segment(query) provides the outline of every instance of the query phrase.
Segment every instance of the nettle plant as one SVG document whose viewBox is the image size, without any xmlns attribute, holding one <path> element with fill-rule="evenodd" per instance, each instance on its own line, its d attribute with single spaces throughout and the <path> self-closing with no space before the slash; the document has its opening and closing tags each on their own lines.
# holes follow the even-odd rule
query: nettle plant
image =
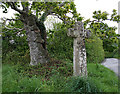
<svg viewBox="0 0 120 94">
<path fill-rule="evenodd" d="M 113 9 L 112 13 L 113 12 L 110 16 L 106 11 L 102 12 L 99 10 L 100 11 L 95 11 L 93 12 L 93 16 L 94 20 L 90 21 L 92 20 L 89 19 L 84 22 L 86 28 L 87 27 L 89 29 L 97 36 L 101 39 L 103 40 L 103 47 L 105 51 L 109 51 L 110 52 L 114 51 L 114 49 L 118 49 L 118 46 L 119 42 L 118 42 L 120 35 L 118 34 L 116 34 L 115 30 L 118 28 L 114 26 L 113 27 L 107 26 L 109 25 L 105 22 L 107 21 L 118 22 L 116 23 L 120 22 L 120 15 L 117 15 L 117 10 Z"/>
</svg>

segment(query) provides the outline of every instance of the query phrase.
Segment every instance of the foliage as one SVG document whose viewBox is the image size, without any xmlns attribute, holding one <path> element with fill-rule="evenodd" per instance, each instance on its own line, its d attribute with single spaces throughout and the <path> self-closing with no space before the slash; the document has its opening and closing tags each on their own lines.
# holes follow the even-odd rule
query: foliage
<svg viewBox="0 0 120 94">
<path fill-rule="evenodd" d="M 46 31 L 44 27 L 44 23 L 47 17 L 47 16 L 52 15 L 56 16 L 64 22 L 66 26 L 70 27 L 71 26 L 75 23 L 75 20 L 79 21 L 82 20 L 82 17 L 79 16 L 81 15 L 77 13 L 74 2 L 43 2 L 35 2 L 31 1 L 33 2 L 2 2 L 1 7 L 3 8 L 3 12 L 6 13 L 7 13 L 9 7 L 10 8 L 18 12 L 17 17 L 14 19 L 5 19 L 5 22 L 4 20 L 3 24 L 7 25 L 8 29 L 13 32 L 12 30 L 17 29 L 21 27 L 25 29 L 23 38 L 19 40 L 18 39 L 18 44 L 14 45 L 17 46 L 20 42 L 21 44 L 21 40 L 26 38 L 25 32 L 26 32 L 27 35 L 30 31 L 35 31 L 36 33 L 36 30 L 40 31 L 40 37 L 38 38 L 42 38 L 44 43 L 42 43 L 44 51 L 45 50 L 46 42 Z M 24 50 L 28 49 L 28 47 L 27 45 L 23 43 L 24 48 L 22 50 L 22 48 L 18 46 L 18 49 L 16 50 L 21 50 L 21 48 L 23 53 L 22 54 L 23 56 L 24 52 Z M 9 25 L 5 24 L 6 20 L 10 21 L 13 21 L 10 23 L 9 21 Z M 20 25 L 23 24 L 20 27 L 15 25 L 20 23 L 21 23 Z M 72 17 L 67 16 L 70 12 L 72 15 Z M 4 43 L 5 45 L 5 47 L 8 43 L 8 41 Z M 6 26 L 4 26 L 5 31 L 6 30 Z M 15 41 L 17 38 L 15 34 L 15 36 Z M 45 56 L 45 60 L 47 57 L 49 56 Z M 17 31 L 14 33 L 18 34 Z M 44 55 L 43 51 L 42 52 L 43 54 L 41 55 Z M 15 46 L 13 45 L 11 46 L 13 46 L 12 48 Z M 12 35 L 14 34 L 12 33 L 11 33 Z M 48 52 L 46 51 L 45 51 L 46 53 Z M 16 21 L 18 20 L 19 22 Z M 18 28 L 13 28 L 16 27 Z M 29 42 L 29 37 L 28 40 Z M 13 36 L 12 38 L 14 38 Z M 15 21 L 15 24 L 14 23 Z M 12 40 L 13 42 L 13 39 Z"/>
<path fill-rule="evenodd" d="M 57 60 L 57 61 L 53 59 L 49 64 L 40 64 L 37 66 L 30 66 L 28 65 L 29 61 L 29 53 L 28 46 L 26 40 L 25 31 L 23 31 L 24 36 L 14 36 L 14 32 L 18 32 L 16 31 L 5 32 L 6 30 L 7 29 L 3 29 L 3 46 L 8 50 L 4 50 L 5 54 L 6 55 L 3 55 L 4 62 L 3 67 L 3 92 L 56 92 L 54 91 L 61 92 L 67 92 L 71 89 L 71 92 L 96 92 L 100 91 L 109 92 L 117 92 L 118 90 L 118 81 L 116 76 L 113 72 L 106 68 L 98 64 L 88 64 L 88 78 L 91 78 L 89 79 L 84 79 L 77 77 L 72 77 L 73 70 L 72 67 L 73 65 L 71 61 L 72 59 L 73 50 L 72 46 L 73 41 L 74 40 L 66 36 L 68 26 L 63 25 L 59 25 L 51 31 L 48 32 L 48 49 L 51 54 L 51 56 L 55 58 L 61 59 L 64 61 Z M 74 24 L 74 21 L 77 17 L 77 21 L 82 19 L 76 11 L 75 4 L 72 2 L 65 2 L 65 4 L 61 7 L 57 6 L 62 3 L 61 2 L 57 2 L 53 3 L 49 2 L 33 2 L 31 3 L 31 7 L 27 12 L 25 11 L 25 7 L 30 6 L 30 3 L 26 2 L 21 2 L 22 7 L 23 5 L 23 10 L 19 10 L 18 7 L 20 7 L 20 3 L 18 2 L 8 2 L 4 3 L 3 1 L 2 7 L 6 10 L 3 11 L 6 13 L 8 8 L 11 6 L 11 8 L 17 11 L 21 14 L 25 12 L 27 13 L 28 16 L 33 15 L 32 11 L 36 11 L 35 17 L 36 16 L 42 22 L 44 22 L 46 17 L 51 13 L 53 12 L 64 21 L 71 21 L 69 25 Z M 109 27 L 105 24 L 99 23 L 102 19 L 102 21 L 107 19 L 108 14 L 105 12 L 101 13 L 99 10 L 98 12 L 94 12 L 94 17 L 92 18 L 98 19 L 98 23 L 97 23 L 93 21 L 93 23 L 89 29 L 93 30 L 93 33 L 95 34 L 103 40 L 104 48 L 105 50 L 112 51 L 108 49 L 110 47 L 105 45 L 107 42 L 111 47 L 111 42 L 110 38 L 112 38 L 112 43 L 118 43 L 116 39 L 116 35 L 114 32 L 114 28 Z M 90 38 L 91 39 L 86 39 L 86 46 L 88 58 L 88 62 L 93 63 L 101 62 L 104 58 L 102 46 L 102 41 L 99 39 L 94 35 L 93 34 Z M 100 26 L 99 25 L 108 29 L 109 29 L 109 30 L 99 34 L 96 33 L 96 29 Z M 111 20 L 115 21 L 119 21 L 119 16 L 116 16 L 116 12 L 114 9 L 112 17 L 111 15 Z M 72 12 L 73 16 L 72 18 L 67 17 L 66 15 L 68 12 Z M 9 41 L 14 39 L 15 43 L 11 44 Z M 14 23 L 9 23 L 8 27 L 13 25 L 12 24 Z M 104 40 L 104 34 L 108 35 L 106 36 Z M 17 26 L 19 28 L 24 26 Z M 115 36 L 115 42 L 113 42 L 114 40 L 113 40 Z M 110 31 L 111 30 L 112 33 L 109 33 Z M 14 65 L 9 65 L 9 64 L 13 64 Z M 16 25 L 17 23 L 13 24 Z M 40 13 L 43 12 L 43 14 Z M 113 47 L 112 50 L 114 49 Z"/>
<path fill-rule="evenodd" d="M 64 27 L 64 25 L 60 23 L 55 25 L 55 29 L 49 31 L 48 38 L 48 51 L 51 53 L 52 57 L 59 57 L 57 58 L 62 59 L 66 58 L 72 60 L 73 58 L 72 59 L 73 51 L 73 47 L 72 49 L 73 43 L 73 39 L 69 37 L 68 37 L 66 33 L 67 33 L 67 29 L 68 28 Z"/>
<path fill-rule="evenodd" d="M 51 65 L 52 71 L 48 70 L 49 67 L 50 69 L 50 64 L 48 68 L 47 65 L 29 66 L 28 68 L 28 64 L 26 64 L 22 65 L 21 63 L 16 65 L 7 64 L 3 64 L 2 77 L 3 81 L 2 79 L 3 86 L 2 89 L 3 93 L 8 92 L 71 92 L 69 93 L 76 92 L 88 93 L 108 92 L 118 92 L 118 79 L 116 75 L 110 70 L 106 68 L 99 64 L 97 65 L 92 63 L 88 64 L 88 77 L 87 79 L 76 77 L 74 77 L 66 74 L 69 72 L 64 70 L 68 68 L 66 67 L 68 66 L 72 67 L 73 66 L 71 62 L 67 61 L 68 62 L 62 62 L 58 64 L 59 63 L 55 62 L 54 65 Z M 63 66 L 63 69 L 65 69 L 61 72 L 57 70 L 59 70 L 57 66 Z M 72 70 L 70 73 L 72 74 Z M 66 65 L 64 65 L 65 63 Z M 51 75 L 48 75 L 49 74 Z"/>
<path fill-rule="evenodd" d="M 28 47 L 29 49 L 28 44 L 26 40 L 27 38 L 25 32 L 26 31 L 21 31 L 21 32 L 17 30 L 8 30 L 4 28 L 2 30 L 2 46 L 3 48 L 2 52 L 3 50 L 3 55 L 6 55 L 6 53 L 11 52 L 14 50 L 15 50 L 20 54 L 18 55 L 22 55 L 23 56 L 28 49 Z M 16 22 L 11 22 L 7 25 L 8 27 L 11 26 L 11 25 L 17 27 L 15 28 L 19 28 L 23 27 L 23 24 L 19 21 L 14 21 Z"/>
<path fill-rule="evenodd" d="M 2 52 L 2 63 L 6 63 L 7 62 L 11 63 L 12 62 L 13 64 L 17 64 L 17 62 L 22 62 L 26 63 L 30 62 L 29 51 L 29 49 L 26 35 L 24 29 L 23 31 L 15 30 L 11 30 L 13 29 L 9 30 L 4 28 L 2 30 L 2 49 L 3 47 Z M 22 25 L 21 21 L 17 20 L 18 21 L 10 22 L 9 23 L 7 26 L 7 27 L 14 26 L 14 28 L 21 28 L 23 27 L 23 23 Z M 19 14 L 15 14 L 15 18 L 19 17 L 17 15 Z"/>
<path fill-rule="evenodd" d="M 92 33 L 90 38 L 85 40 L 86 42 L 86 50 L 87 58 L 87 62 L 89 63 L 93 62 L 91 63 L 101 63 L 104 59 L 104 53 L 102 40 L 98 38 L 98 37 L 93 34 Z"/>
<path fill-rule="evenodd" d="M 30 58 L 29 54 L 29 50 L 27 51 L 26 52 L 24 56 L 20 56 L 19 52 L 15 51 L 9 52 L 6 56 L 6 58 L 2 61 L 4 65 L 5 64 L 11 64 L 17 66 L 15 67 L 19 67 L 15 69 L 17 72 L 21 73 L 30 77 L 33 75 L 38 75 L 51 76 L 51 72 L 53 75 L 54 73 L 53 69 L 58 72 L 64 75 L 64 76 L 68 76 L 72 75 L 71 72 L 73 72 L 72 63 L 70 60 L 63 60 L 65 61 L 56 60 L 52 58 L 50 63 L 46 64 L 40 64 L 37 66 L 30 66 L 29 64 Z M 24 70 L 24 74 L 23 72 Z"/>
<path fill-rule="evenodd" d="M 96 20 L 90 21 L 90 19 L 87 20 L 83 23 L 85 23 L 85 27 L 88 26 L 88 30 L 89 29 L 97 36 L 101 39 L 103 40 L 103 47 L 105 51 L 113 52 L 114 50 L 118 48 L 118 38 L 119 34 L 116 34 L 115 31 L 117 29 L 116 27 L 112 27 L 108 26 L 109 25 L 104 22 L 108 20 L 110 21 L 114 21 L 119 22 L 120 19 L 118 18 L 120 18 L 119 15 L 118 16 L 116 10 L 113 10 L 113 14 L 111 14 L 111 18 L 108 18 L 109 15 L 106 11 L 102 12 L 100 10 L 98 11 L 94 11 L 93 14 L 93 18 Z"/>
<path fill-rule="evenodd" d="M 59 24 L 54 27 L 54 29 L 49 31 L 50 32 L 52 32 L 48 34 L 48 50 L 51 54 L 53 57 L 57 57 L 58 59 L 62 59 L 66 58 L 71 60 L 72 62 L 73 56 L 73 39 L 67 36 L 67 28 L 63 25 L 59 23 Z M 87 62 L 100 63 L 103 59 L 104 61 L 104 52 L 102 42 L 102 40 L 101 40 L 94 35 L 91 34 L 91 37 L 88 39 L 86 39 L 86 46 L 87 58 Z"/>
<path fill-rule="evenodd" d="M 15 73 L 17 72 L 13 70 L 16 68 L 9 65 L 5 65 L 5 68 L 3 65 L 3 74 L 4 72 L 3 79 L 3 92 L 35 92 L 40 91 L 38 90 L 42 88 L 43 89 L 45 88 L 45 84 L 47 83 L 43 82 L 42 78 L 40 77 L 36 78 L 38 77 L 34 76 L 32 78 L 26 77 L 28 76 L 23 76 L 17 73 Z"/>
<path fill-rule="evenodd" d="M 118 47 L 118 49 L 114 49 L 114 51 L 113 52 L 105 51 L 105 58 L 115 58 L 120 59 L 120 55 L 119 51 L 120 53 L 119 49 Z"/>
<path fill-rule="evenodd" d="M 87 91 L 85 92 L 90 92 L 90 90 L 95 90 L 92 88 L 97 88 L 93 86 L 91 86 L 91 83 L 87 83 L 87 81 L 79 78 L 80 79 L 76 80 L 76 77 L 69 78 L 68 76 L 68 78 L 63 76 L 63 75 L 58 72 L 53 72 L 56 73 L 51 76 L 50 75 L 50 79 L 44 80 L 46 79 L 45 77 L 41 75 L 40 77 L 40 75 L 38 76 L 34 75 L 29 78 L 28 76 L 24 76 L 21 74 L 19 74 L 16 70 L 15 72 L 15 68 L 16 68 L 18 67 L 14 67 L 9 65 L 4 65 L 3 68 L 3 73 L 7 73 L 3 75 L 3 92 L 59 92 L 57 91 L 62 92 L 72 92 L 74 91 L 69 91 L 71 87 L 70 87 L 71 85 L 74 89 L 75 82 L 81 81 L 81 85 L 80 83 L 79 85 L 84 88 L 81 92 L 84 92 L 85 88 Z M 82 83 L 86 83 L 87 84 L 86 86 L 88 85 L 89 90 L 88 90 L 83 86 L 86 85 Z M 69 82 L 73 82 L 73 84 L 72 84 Z M 78 89 L 80 88 L 79 86 Z M 78 90 L 73 90 L 76 91 Z"/>
<path fill-rule="evenodd" d="M 15 50 L 11 51 L 9 53 L 9 50 L 7 54 L 2 56 L 3 60 L 2 58 L 2 63 L 10 63 L 15 64 L 15 65 L 20 63 L 24 65 L 25 64 L 29 64 L 30 61 L 29 50 L 26 50 L 25 54 L 23 55 L 21 55 L 21 52 Z"/>
<path fill-rule="evenodd" d="M 56 16 L 60 19 L 65 23 L 68 23 L 65 25 L 70 25 L 70 27 L 73 23 L 74 25 L 75 20 L 80 21 L 82 20 L 82 16 L 81 18 L 79 13 L 77 13 L 76 8 L 74 2 L 49 2 L 45 1 L 43 2 L 2 2 L 1 6 L 3 10 L 3 13 L 7 13 L 8 12 L 8 8 L 11 7 L 12 9 L 16 11 L 20 14 L 29 15 L 27 16 L 34 15 L 35 18 L 42 23 L 44 23 L 44 22 L 46 19 L 48 15 L 52 15 Z M 67 16 L 68 13 L 72 14 L 72 17 Z M 22 11 L 19 7 L 22 7 L 23 9 Z M 19 17 L 21 20 L 20 16 L 19 14 Z M 28 7 L 29 6 L 31 7 Z"/>
<path fill-rule="evenodd" d="M 29 66 L 26 64 L 24 64 L 24 67 L 21 63 L 13 66 L 10 64 L 4 64 L 3 67 L 3 92 L 53 92 L 57 91 L 58 92 L 62 91 L 62 87 L 64 90 L 64 88 L 66 77 L 68 77 L 69 71 L 65 71 L 67 70 L 71 70 L 71 74 L 72 73 L 72 69 L 68 69 L 68 66 L 72 67 L 73 66 L 67 63 L 69 65 L 65 65 L 65 63 L 55 62 L 54 64 L 46 65 L 30 66 Z M 60 65 L 64 66 L 62 70 L 59 68 L 57 68 L 62 66 Z M 9 86 L 8 84 L 9 82 Z"/>
</svg>

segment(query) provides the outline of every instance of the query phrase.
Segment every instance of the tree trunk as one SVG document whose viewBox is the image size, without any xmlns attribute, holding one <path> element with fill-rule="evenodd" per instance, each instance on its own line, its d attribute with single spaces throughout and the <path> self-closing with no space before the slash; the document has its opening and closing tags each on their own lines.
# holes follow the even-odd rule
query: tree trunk
<svg viewBox="0 0 120 94">
<path fill-rule="evenodd" d="M 48 55 L 48 53 L 45 46 L 46 46 L 46 41 L 44 36 L 40 34 L 42 34 L 41 32 L 44 32 L 44 30 L 42 31 L 42 29 L 40 30 L 37 24 L 38 21 L 36 20 L 34 15 L 29 15 L 31 16 L 27 15 L 21 15 L 22 22 L 23 20 L 24 22 L 24 26 L 26 30 L 27 39 L 30 50 L 30 58 L 31 60 L 30 65 L 37 65 L 39 63 L 47 63 L 51 60 L 50 59 Z M 44 38 L 41 37 L 43 36 Z"/>
</svg>

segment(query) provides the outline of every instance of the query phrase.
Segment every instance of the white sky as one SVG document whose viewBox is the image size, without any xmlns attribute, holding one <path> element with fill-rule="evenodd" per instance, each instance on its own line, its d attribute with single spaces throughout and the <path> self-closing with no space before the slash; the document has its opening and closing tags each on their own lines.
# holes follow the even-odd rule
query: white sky
<svg viewBox="0 0 120 94">
<path fill-rule="evenodd" d="M 82 14 L 81 15 L 85 17 L 86 18 L 90 18 L 92 15 L 93 11 L 97 10 L 106 11 L 109 13 L 112 13 L 113 8 L 114 9 L 118 10 L 118 3 L 120 0 L 75 0 L 76 7 L 78 12 Z"/>
<path fill-rule="evenodd" d="M 113 9 L 119 10 L 118 9 L 118 3 L 120 0 L 74 0 L 74 2 L 75 2 L 78 13 L 82 14 L 80 15 L 82 16 L 86 19 L 92 18 L 93 14 L 94 11 L 97 10 L 105 11 L 109 13 L 110 14 L 111 14 Z M 13 16 L 13 13 L 16 11 L 10 10 L 9 11 L 7 14 L 2 13 L 2 11 L 0 8 L 0 18 L 3 17 L 9 17 L 9 18 Z M 118 24 L 116 23 L 111 22 L 107 22 L 109 26 L 114 26 L 118 27 Z M 116 32 L 118 32 L 117 30 Z"/>
<path fill-rule="evenodd" d="M 97 10 L 105 11 L 109 13 L 110 14 L 111 14 L 113 9 L 119 10 L 118 9 L 118 3 L 120 0 L 75 0 L 75 2 L 77 10 L 81 15 L 82 16 L 86 18 L 84 19 L 87 19 L 92 18 L 93 14 L 94 11 Z M 110 26 L 114 26 L 118 27 L 118 24 L 115 22 L 111 22 L 107 21 L 108 25 Z M 118 30 L 116 30 L 116 33 L 118 33 Z"/>
</svg>

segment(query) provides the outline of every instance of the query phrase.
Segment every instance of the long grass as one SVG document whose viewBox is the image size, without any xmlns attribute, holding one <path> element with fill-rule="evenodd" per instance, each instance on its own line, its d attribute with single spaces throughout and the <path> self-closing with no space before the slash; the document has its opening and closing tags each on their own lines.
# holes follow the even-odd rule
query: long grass
<svg viewBox="0 0 120 94">
<path fill-rule="evenodd" d="M 55 65 L 50 67 L 52 67 L 52 70 L 50 75 L 46 74 L 49 73 L 49 70 L 43 66 L 41 66 L 40 64 L 39 69 L 35 67 L 26 68 L 26 67 L 18 65 L 14 66 L 10 64 L 3 64 L 3 72 L 2 70 L 3 80 L 2 91 L 5 92 L 76 92 L 74 91 L 81 92 L 85 91 L 88 92 L 118 92 L 118 81 L 117 77 L 114 72 L 113 72 L 110 70 L 99 64 L 98 65 L 89 63 L 91 64 L 88 64 L 88 79 L 86 80 L 78 77 L 74 77 L 71 75 L 66 75 L 64 74 L 67 73 L 72 74 L 72 70 L 70 73 L 68 72 L 70 70 L 66 70 L 66 66 L 63 64 L 64 66 L 59 69 L 63 71 L 58 71 L 58 69 Z M 34 70 L 34 71 L 31 75 L 27 75 L 27 71 L 29 74 L 29 70 Z M 39 71 L 38 73 L 40 72 L 44 72 L 43 74 L 35 74 L 33 73 Z M 67 63 L 65 64 L 69 64 L 67 66 L 72 67 L 72 64 Z M 22 72 L 18 71 L 19 67 L 20 68 Z M 61 65 L 62 67 L 62 63 L 58 65 Z M 38 71 L 35 71 L 36 69 Z"/>
<path fill-rule="evenodd" d="M 116 74 L 114 72 L 107 68 L 102 65 L 98 64 L 97 65 L 95 64 L 88 64 L 88 72 L 89 78 L 95 82 L 97 86 L 98 87 L 102 89 L 104 93 L 105 92 L 118 92 L 118 88 L 120 87 L 118 87 L 120 83 L 118 78 Z"/>
</svg>

